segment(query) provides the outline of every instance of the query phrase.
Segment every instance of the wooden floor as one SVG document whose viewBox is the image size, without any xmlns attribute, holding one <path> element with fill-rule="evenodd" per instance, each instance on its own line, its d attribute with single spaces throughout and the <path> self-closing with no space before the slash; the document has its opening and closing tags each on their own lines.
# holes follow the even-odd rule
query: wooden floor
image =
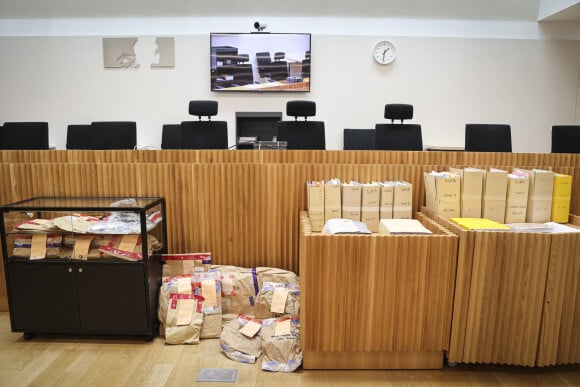
<svg viewBox="0 0 580 387">
<path fill-rule="evenodd" d="M 37 337 L 27 341 L 23 339 L 22 333 L 11 333 L 8 313 L 2 312 L 0 316 L 0 386 L 186 386 L 190 385 L 209 386 L 262 386 L 266 387 L 289 386 L 494 386 L 580 386 L 580 366 L 569 366 L 536 369 L 517 367 L 479 366 L 460 365 L 439 370 L 388 371 L 378 370 L 359 371 L 341 370 L 334 371 L 302 370 L 289 374 L 264 372 L 260 368 L 260 360 L 255 366 L 231 361 L 219 352 L 219 339 L 203 340 L 200 345 L 165 345 L 162 337 L 148 343 L 140 340 L 51 337 Z M 200 368 L 226 368 L 238 370 L 237 383 L 195 383 Z"/>
</svg>

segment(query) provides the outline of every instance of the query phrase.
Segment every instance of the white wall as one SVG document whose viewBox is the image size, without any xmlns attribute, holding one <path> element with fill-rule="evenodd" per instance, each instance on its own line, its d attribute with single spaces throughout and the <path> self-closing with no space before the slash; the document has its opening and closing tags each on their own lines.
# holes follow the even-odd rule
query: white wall
<svg viewBox="0 0 580 387">
<path fill-rule="evenodd" d="M 512 125 L 513 148 L 515 152 L 550 152 L 550 129 L 552 124 L 580 124 L 580 40 L 563 40 L 365 35 L 348 35 L 312 33 L 312 81 L 310 93 L 288 94 L 223 93 L 209 92 L 209 32 L 175 36 L 175 69 L 150 69 L 147 65 L 135 70 L 103 69 L 102 36 L 5 36 L 0 38 L 0 121 L 49 121 L 50 143 L 58 149 L 65 149 L 66 125 L 101 120 L 137 120 L 138 144 L 160 147 L 162 124 L 191 119 L 186 110 L 190 99 L 215 99 L 219 101 L 218 119 L 228 121 L 230 144 L 235 144 L 235 111 L 285 111 L 285 102 L 292 99 L 309 99 L 317 102 L 317 119 L 326 122 L 327 149 L 341 149 L 343 128 L 373 128 L 375 123 L 382 122 L 385 103 L 412 103 L 415 108 L 415 118 L 410 122 L 422 124 L 424 145 L 461 146 L 464 140 L 464 126 L 466 122 L 507 123 Z M 381 66 L 372 61 L 371 50 L 376 41 L 387 38 L 394 42 L 399 55 L 393 65 Z M 153 39 L 154 35 L 141 38 Z"/>
</svg>

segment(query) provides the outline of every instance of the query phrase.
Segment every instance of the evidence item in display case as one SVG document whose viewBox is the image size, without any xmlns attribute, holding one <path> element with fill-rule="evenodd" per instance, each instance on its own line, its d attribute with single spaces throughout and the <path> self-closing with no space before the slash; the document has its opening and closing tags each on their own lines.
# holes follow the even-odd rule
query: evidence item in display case
<svg viewBox="0 0 580 387">
<path fill-rule="evenodd" d="M 0 207 L 0 232 L 12 331 L 24 333 L 26 339 L 35 334 L 95 334 L 143 336 L 150 341 L 158 331 L 156 312 L 157 293 L 161 280 L 161 256 L 167 253 L 165 214 L 165 200 L 160 198 L 72 197 L 37 197 Z"/>
</svg>

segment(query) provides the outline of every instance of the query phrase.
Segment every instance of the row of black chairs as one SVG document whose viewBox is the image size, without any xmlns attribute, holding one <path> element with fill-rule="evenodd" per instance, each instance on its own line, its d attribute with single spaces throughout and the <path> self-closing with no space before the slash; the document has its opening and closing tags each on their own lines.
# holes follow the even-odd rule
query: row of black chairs
<svg viewBox="0 0 580 387">
<path fill-rule="evenodd" d="M 67 129 L 67 138 L 66 149 L 74 149 L 104 150 L 111 149 L 135 149 L 137 137 L 136 132 L 136 122 L 130 121 L 111 121 L 109 122 L 95 122 L 85 125 L 69 125 Z M 49 149 L 49 130 L 47 122 L 5 122 L 0 128 L 0 149 L 5 150 L 15 150 L 19 149 L 36 150 Z"/>
<path fill-rule="evenodd" d="M 408 150 L 422 150 L 423 146 L 419 130 L 407 130 L 401 127 L 387 128 L 383 127 L 379 129 L 344 129 L 343 136 L 344 150 L 370 150 L 377 149 Z M 466 124 L 465 131 L 465 151 L 482 152 L 512 152 L 511 135 L 511 126 L 504 124 Z M 552 140 L 551 153 L 580 153 L 580 125 L 553 125 L 551 134 Z"/>
<path fill-rule="evenodd" d="M 343 150 L 398 150 L 421 151 L 423 147 L 421 125 L 404 123 L 404 120 L 413 119 L 414 107 L 408 104 L 386 104 L 383 117 L 392 122 L 376 124 L 374 129 L 344 129 Z M 218 109 L 217 101 L 190 101 L 189 113 L 199 117 L 199 121 L 163 125 L 162 149 L 227 149 L 227 123 L 223 121 L 211 121 L 211 117 L 217 115 Z M 308 117 L 313 117 L 316 113 L 316 104 L 311 101 L 287 101 L 286 116 L 294 117 L 294 121 L 280 121 L 277 126 L 277 140 L 287 142 L 287 149 L 325 149 L 325 129 L 323 121 L 308 121 Z M 465 151 L 484 152 L 512 152 L 511 127 L 506 124 L 476 124 L 470 123 L 465 126 Z M 570 125 L 554 125 L 552 131 L 552 153 L 580 153 L 580 126 Z M 202 116 L 207 116 L 209 121 L 202 121 Z M 305 120 L 297 120 L 301 116 Z"/>
<path fill-rule="evenodd" d="M 344 150 L 423 150 L 421 126 L 417 124 L 405 124 L 404 120 L 413 118 L 413 106 L 406 104 L 386 104 L 384 115 L 391 123 L 376 124 L 375 129 L 344 129 Z M 198 117 L 198 121 L 184 121 L 179 124 L 163 124 L 161 149 L 228 149 L 227 122 L 210 120 L 218 111 L 218 101 L 189 101 L 189 113 Z M 132 121 L 100 121 L 85 125 L 68 125 L 66 149 L 106 150 L 111 149 L 135 149 L 137 142 L 136 123 Z M 287 101 L 286 114 L 294 117 L 294 121 L 279 121 L 277 128 L 277 140 L 287 142 L 287 149 L 325 149 L 325 131 L 324 122 L 307 120 L 316 114 L 316 104 L 311 101 Z M 0 149 L 49 149 L 48 130 L 48 122 L 6 122 L 0 129 Z M 505 124 L 467 124 L 465 130 L 465 150 L 483 152 L 512 152 L 511 127 Z M 580 153 L 580 125 L 555 125 L 552 129 L 552 153 Z M 201 119 L 207 116 L 208 121 Z M 297 119 L 304 116 L 304 120 Z"/>
<path fill-rule="evenodd" d="M 163 125 L 161 149 L 228 149 L 227 121 L 212 121 L 212 117 L 218 114 L 218 101 L 197 100 L 189 102 L 189 115 L 198 116 L 198 121 L 185 121 L 178 124 L 169 124 Z M 316 104 L 311 101 L 287 101 L 286 112 L 288 116 L 294 117 L 294 121 L 280 121 L 277 125 L 276 141 L 286 142 L 286 149 L 326 149 L 324 121 L 308 121 L 308 117 L 316 115 Z M 207 117 L 207 120 L 202 120 L 202 117 Z M 304 120 L 297 119 L 302 116 Z"/>
<path fill-rule="evenodd" d="M 343 150 L 370 150 L 374 149 L 387 150 L 410 150 L 419 151 L 423 149 L 421 126 L 417 124 L 406 124 L 402 121 L 413 118 L 413 106 L 406 104 L 386 104 L 384 117 L 391 120 L 391 124 L 377 124 L 374 129 L 344 129 L 343 136 Z M 475 152 L 512 152 L 511 126 L 507 124 L 482 124 L 468 123 L 465 127 L 465 137 L 464 150 Z M 551 153 L 580 153 L 580 125 L 553 125 Z M 395 120 L 400 120 L 400 123 L 395 123 Z"/>
</svg>

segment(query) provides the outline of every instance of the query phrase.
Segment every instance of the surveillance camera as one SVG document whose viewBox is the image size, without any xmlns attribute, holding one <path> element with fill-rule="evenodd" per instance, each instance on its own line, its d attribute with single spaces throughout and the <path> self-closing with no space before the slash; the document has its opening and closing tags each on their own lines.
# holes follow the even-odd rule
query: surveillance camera
<svg viewBox="0 0 580 387">
<path fill-rule="evenodd" d="M 263 23 L 257 22 L 257 20 L 254 24 L 254 28 L 258 31 L 262 31 L 267 28 L 267 25 Z"/>
</svg>

